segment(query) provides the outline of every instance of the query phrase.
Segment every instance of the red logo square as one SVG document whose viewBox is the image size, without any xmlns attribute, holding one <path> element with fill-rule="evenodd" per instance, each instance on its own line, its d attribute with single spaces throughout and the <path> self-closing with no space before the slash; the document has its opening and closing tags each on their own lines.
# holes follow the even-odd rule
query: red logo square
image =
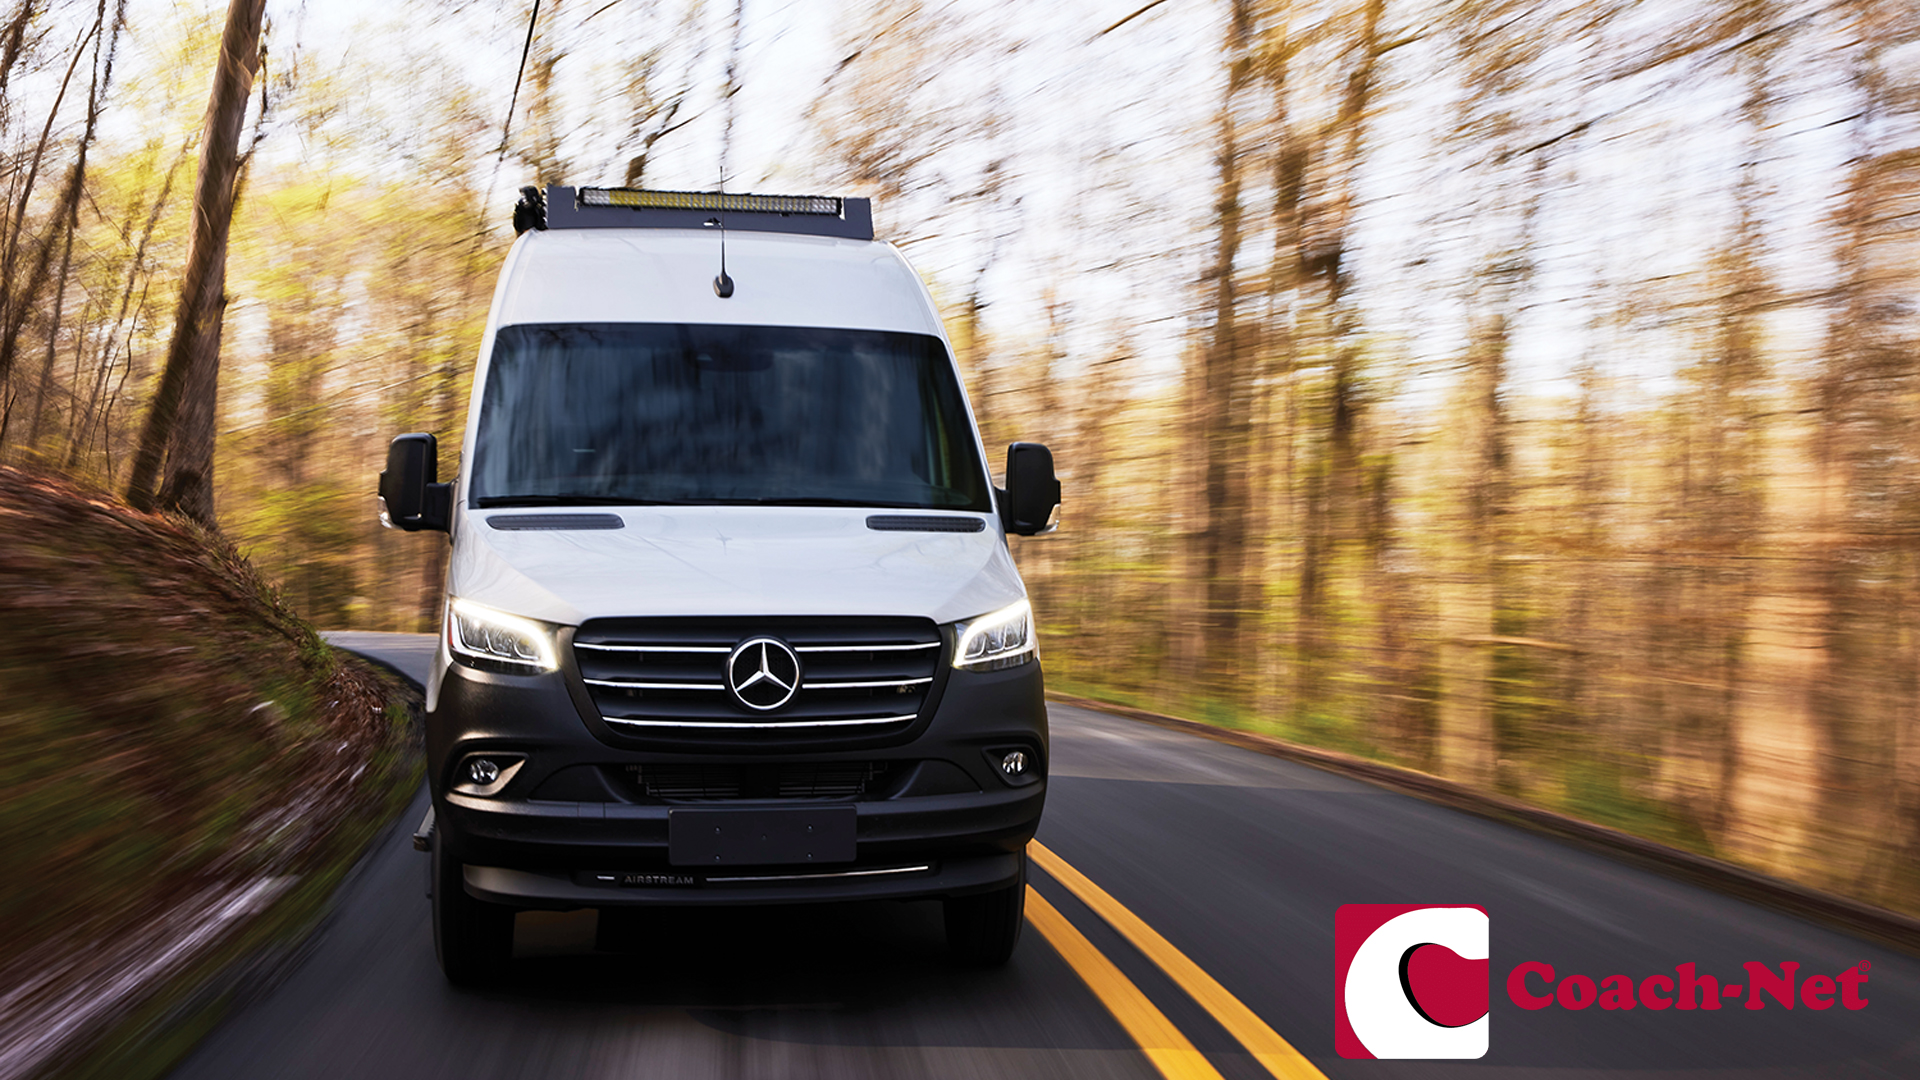
<svg viewBox="0 0 1920 1080">
<path fill-rule="evenodd" d="M 1396 905 L 1346 904 L 1336 910 L 1336 1050 L 1343 1058 L 1470 1059 L 1483 1057 L 1488 1049 L 1490 920 L 1485 909 L 1475 905 Z"/>
</svg>

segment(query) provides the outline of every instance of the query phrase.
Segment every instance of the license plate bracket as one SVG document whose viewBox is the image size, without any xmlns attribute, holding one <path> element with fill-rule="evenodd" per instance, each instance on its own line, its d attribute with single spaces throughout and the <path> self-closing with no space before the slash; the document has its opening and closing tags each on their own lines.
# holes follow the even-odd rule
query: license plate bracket
<svg viewBox="0 0 1920 1080">
<path fill-rule="evenodd" d="M 853 806 L 823 806 L 802 808 L 783 807 L 673 808 L 668 813 L 669 863 L 676 866 L 811 865 L 853 862 L 856 852 L 857 814 Z"/>
</svg>

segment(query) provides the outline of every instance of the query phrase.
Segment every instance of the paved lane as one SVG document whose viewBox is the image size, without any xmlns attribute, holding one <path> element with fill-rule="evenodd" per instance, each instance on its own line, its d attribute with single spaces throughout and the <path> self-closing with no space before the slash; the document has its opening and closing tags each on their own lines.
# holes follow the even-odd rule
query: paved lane
<svg viewBox="0 0 1920 1080">
<path fill-rule="evenodd" d="M 1920 962 L 1880 947 L 1485 820 L 1222 744 L 1080 709 L 1054 705 L 1056 769 L 1040 839 L 1188 954 L 1332 1077 L 1476 1075 L 1505 1067 L 1565 1075 L 1703 1070 L 1696 1075 L 1920 1077 Z M 1491 913 L 1493 993 L 1490 1052 L 1471 1063 L 1343 1061 L 1332 1047 L 1333 912 L 1341 903 L 1477 903 Z M 1507 1001 L 1502 984 L 1514 966 L 1529 959 L 1552 963 L 1560 974 L 1667 974 L 1686 961 L 1727 980 L 1743 977 L 1742 962 L 1799 961 L 1803 973 L 1836 974 L 1865 959 L 1873 963 L 1863 1011 L 1749 1010 L 1729 999 L 1719 1011 L 1525 1011 Z M 1069 901 L 1061 908 L 1080 923 L 1095 917 Z"/>
<path fill-rule="evenodd" d="M 1331 1077 L 1493 1075 L 1920 1076 L 1920 961 L 1502 826 L 1259 754 L 1083 709 L 1055 704 L 1053 784 L 1040 841 L 1136 916 Z M 512 989 L 477 994 L 447 988 L 432 960 L 424 864 L 405 836 L 424 811 L 424 796 L 349 884 L 307 962 L 270 996 L 239 1011 L 178 1069 L 177 1077 L 1055 1076 L 1156 1077 L 1185 1058 L 1145 1053 L 1076 970 L 1031 924 L 1011 966 L 995 973 L 958 970 L 947 962 L 936 904 L 649 913 L 598 952 L 592 913 L 520 917 L 520 979 Z M 1479 903 L 1492 915 L 1492 1049 L 1478 1062 L 1346 1062 L 1333 1052 L 1333 911 L 1344 903 Z M 1866 1010 L 1748 1010 L 1732 999 L 1718 1012 L 1519 1010 L 1501 992 L 1507 972 L 1523 960 L 1545 960 L 1563 973 L 1650 975 L 1693 960 L 1703 972 L 1738 979 L 1743 961 L 1800 961 L 1803 973 L 1834 973 L 1870 960 Z M 1220 1022 L 1060 882 L 1036 869 L 1034 888 L 1198 1052 L 1199 1065 L 1231 1080 L 1270 1076 Z M 340 634 L 334 640 L 424 678 L 432 638 Z"/>
</svg>

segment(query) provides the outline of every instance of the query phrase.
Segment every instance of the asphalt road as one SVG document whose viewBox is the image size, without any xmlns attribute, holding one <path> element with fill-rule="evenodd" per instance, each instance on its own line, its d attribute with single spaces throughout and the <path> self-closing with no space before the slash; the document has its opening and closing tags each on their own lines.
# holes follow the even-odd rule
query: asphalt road
<svg viewBox="0 0 1920 1080">
<path fill-rule="evenodd" d="M 1054 705 L 1052 789 L 1038 840 L 1231 994 L 1326 1076 L 1645 1075 L 1711 1077 L 1920 1077 L 1920 960 L 1510 828 L 1260 754 L 1084 709 Z M 512 988 L 479 993 L 449 988 L 432 958 L 424 856 L 407 839 L 425 807 L 425 792 L 350 880 L 305 962 L 268 996 L 239 1008 L 175 1072 L 176 1078 L 355 1077 L 1134 1077 L 1218 1075 L 1233 1080 L 1274 1076 L 1217 1018 L 1232 1011 L 1203 1005 L 1055 876 L 1035 868 L 1033 888 L 1062 918 L 1044 935 L 1030 922 L 1011 965 L 993 973 L 956 969 L 947 960 L 935 903 L 780 909 L 683 910 L 649 914 L 635 947 L 595 953 L 593 913 L 522 915 L 517 930 L 518 977 Z M 1480 904 L 1492 920 L 1490 1049 L 1482 1060 L 1449 1062 L 1342 1060 L 1334 1048 L 1334 913 L 1342 903 Z M 1682 962 L 1732 983 L 1746 961 L 1799 962 L 1802 976 L 1871 964 L 1864 1009 L 1748 1009 L 1732 998 L 1719 1011 L 1519 1009 L 1503 992 L 1507 973 L 1523 961 L 1546 961 L 1560 973 L 1668 975 Z M 432 638 L 342 633 L 333 640 L 425 679 Z M 1155 1009 L 1173 1040 L 1151 1045 Z M 1126 1004 L 1128 984 L 1149 1004 Z"/>
</svg>

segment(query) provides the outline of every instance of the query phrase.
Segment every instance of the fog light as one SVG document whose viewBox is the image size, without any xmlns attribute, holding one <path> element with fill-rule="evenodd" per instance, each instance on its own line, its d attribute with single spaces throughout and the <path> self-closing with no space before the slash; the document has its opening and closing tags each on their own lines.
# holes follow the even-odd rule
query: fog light
<svg viewBox="0 0 1920 1080">
<path fill-rule="evenodd" d="M 1024 774 L 1028 767 L 1028 756 L 1024 751 L 1014 750 L 1005 754 L 1000 763 L 1000 767 L 1007 776 L 1019 776 Z"/>
<path fill-rule="evenodd" d="M 470 762 L 468 766 L 469 777 L 473 783 L 483 786 L 490 785 L 498 779 L 500 772 L 499 766 L 490 759 L 480 758 Z"/>
</svg>

